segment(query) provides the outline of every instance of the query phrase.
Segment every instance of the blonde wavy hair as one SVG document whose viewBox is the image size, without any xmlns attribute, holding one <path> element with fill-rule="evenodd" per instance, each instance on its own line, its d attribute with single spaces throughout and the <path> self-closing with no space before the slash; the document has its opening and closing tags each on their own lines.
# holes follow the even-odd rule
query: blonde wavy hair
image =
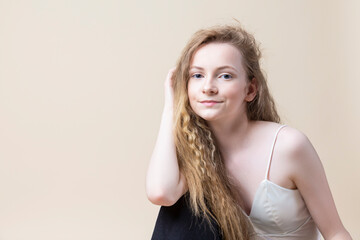
<svg viewBox="0 0 360 240">
<path fill-rule="evenodd" d="M 236 190 L 235 183 L 231 180 L 226 171 L 220 150 L 217 145 L 216 140 L 205 120 L 195 114 L 190 105 L 187 93 L 188 82 L 190 78 L 189 69 L 193 56 L 201 46 L 211 43 L 227 43 L 233 45 L 242 53 L 243 63 L 247 73 L 248 81 L 257 80 L 258 89 L 256 97 L 251 102 L 247 103 L 247 115 L 249 120 L 260 120 L 276 122 L 280 122 L 273 99 L 269 92 L 265 77 L 261 70 L 259 61 L 262 56 L 254 37 L 243 29 L 239 24 L 231 25 L 217 26 L 200 30 L 194 34 L 185 47 L 179 59 L 173 76 L 174 92 L 174 134 L 177 154 L 180 170 L 186 179 L 189 191 L 190 206 L 195 215 L 204 217 L 208 222 L 212 218 L 216 221 L 221 230 L 222 238 L 229 240 L 241 240 L 250 239 L 251 226 L 240 205 L 241 198 Z"/>
</svg>

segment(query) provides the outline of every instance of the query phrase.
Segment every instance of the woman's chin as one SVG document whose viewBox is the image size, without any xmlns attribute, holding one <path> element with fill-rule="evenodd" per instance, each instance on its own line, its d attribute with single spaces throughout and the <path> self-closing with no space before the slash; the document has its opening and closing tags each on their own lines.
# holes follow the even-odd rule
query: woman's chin
<svg viewBox="0 0 360 240">
<path fill-rule="evenodd" d="M 197 115 L 206 121 L 212 122 L 210 121 L 215 121 L 223 117 L 224 117 L 224 113 L 216 109 L 197 109 L 197 111 L 194 111 Z"/>
<path fill-rule="evenodd" d="M 210 122 L 215 121 L 219 119 L 219 116 L 217 115 L 207 114 L 198 115 L 201 117 L 201 118 L 208 122 Z"/>
</svg>

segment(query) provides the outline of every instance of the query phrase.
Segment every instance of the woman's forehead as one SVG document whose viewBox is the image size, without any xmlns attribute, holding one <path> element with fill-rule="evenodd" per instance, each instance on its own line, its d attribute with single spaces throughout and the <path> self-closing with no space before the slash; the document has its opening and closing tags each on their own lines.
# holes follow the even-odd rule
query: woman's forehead
<svg viewBox="0 0 360 240">
<path fill-rule="evenodd" d="M 227 67 L 236 69 L 243 68 L 242 54 L 236 47 L 228 43 L 210 43 L 200 47 L 194 54 L 190 63 L 190 69 L 195 68 L 201 69 L 214 68 L 223 68 Z"/>
</svg>

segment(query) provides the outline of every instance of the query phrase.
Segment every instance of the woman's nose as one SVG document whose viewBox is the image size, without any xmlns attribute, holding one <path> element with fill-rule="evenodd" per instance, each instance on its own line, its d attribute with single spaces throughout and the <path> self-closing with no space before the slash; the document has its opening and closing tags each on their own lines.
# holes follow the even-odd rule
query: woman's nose
<svg viewBox="0 0 360 240">
<path fill-rule="evenodd" d="M 202 93 L 207 94 L 216 94 L 218 93 L 218 89 L 216 85 L 214 84 L 213 80 L 209 79 L 207 79 L 204 83 L 202 91 Z"/>
</svg>

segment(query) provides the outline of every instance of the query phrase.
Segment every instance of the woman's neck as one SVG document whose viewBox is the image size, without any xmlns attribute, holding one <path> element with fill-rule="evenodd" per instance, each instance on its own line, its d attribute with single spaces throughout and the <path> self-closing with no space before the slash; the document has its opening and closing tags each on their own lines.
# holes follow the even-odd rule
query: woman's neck
<svg viewBox="0 0 360 240">
<path fill-rule="evenodd" d="M 208 122 L 211 130 L 215 136 L 217 142 L 224 157 L 236 151 L 241 147 L 245 146 L 247 142 L 247 137 L 249 133 L 250 126 L 252 125 L 252 121 L 248 120 L 246 114 L 245 114 L 233 121 L 226 121 Z"/>
</svg>

